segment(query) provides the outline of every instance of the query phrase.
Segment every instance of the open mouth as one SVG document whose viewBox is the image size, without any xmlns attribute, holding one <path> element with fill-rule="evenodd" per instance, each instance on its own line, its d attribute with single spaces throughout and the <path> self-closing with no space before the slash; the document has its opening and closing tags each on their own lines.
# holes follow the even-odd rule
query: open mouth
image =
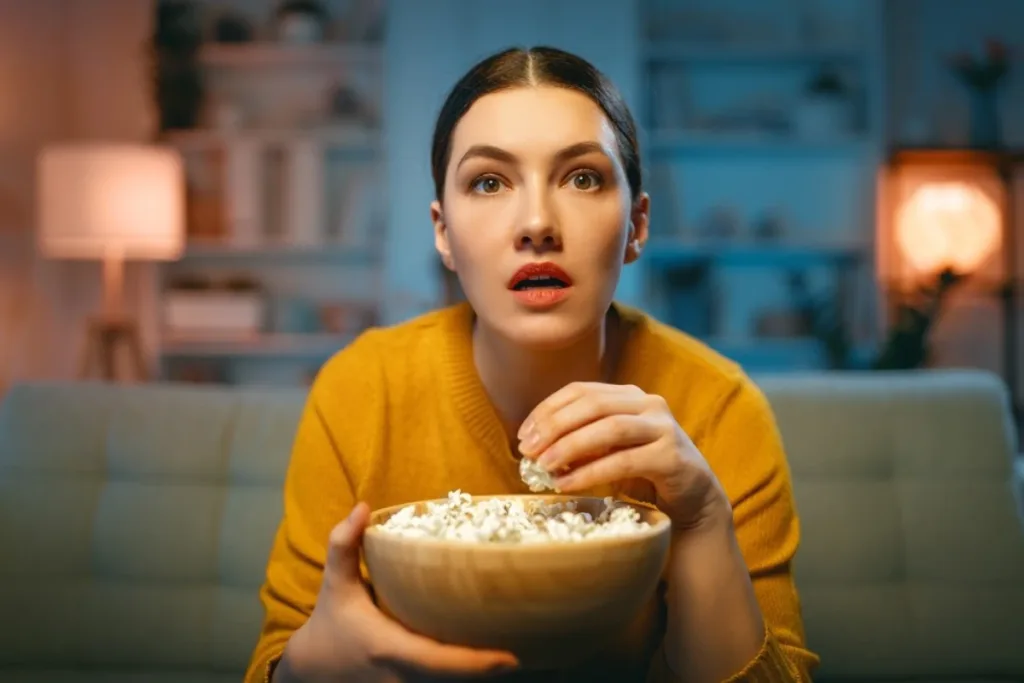
<svg viewBox="0 0 1024 683">
<path fill-rule="evenodd" d="M 551 262 L 535 263 L 526 264 L 519 268 L 509 281 L 508 285 L 511 290 L 520 292 L 535 290 L 559 290 L 571 287 L 573 283 L 569 274 L 557 264 Z"/>
<path fill-rule="evenodd" d="M 516 291 L 521 291 L 535 289 L 544 289 L 549 288 L 558 289 L 562 289 L 568 286 L 566 282 L 558 278 L 545 276 L 534 276 L 519 281 L 514 284 L 512 289 Z"/>
</svg>

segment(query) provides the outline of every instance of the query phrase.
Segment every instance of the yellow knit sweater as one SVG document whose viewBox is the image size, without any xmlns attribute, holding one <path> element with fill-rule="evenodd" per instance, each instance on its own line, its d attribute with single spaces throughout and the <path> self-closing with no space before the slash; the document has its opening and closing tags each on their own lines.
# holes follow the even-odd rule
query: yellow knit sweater
<svg viewBox="0 0 1024 683">
<path fill-rule="evenodd" d="M 265 681 L 268 665 L 279 657 L 289 637 L 311 614 L 320 585 L 329 531 L 361 500 L 373 509 L 423 499 L 442 498 L 455 488 L 474 495 L 526 493 L 509 440 L 474 368 L 471 337 L 472 311 L 464 304 L 427 314 L 397 326 L 368 331 L 324 365 L 312 387 L 296 437 L 284 489 L 284 515 L 272 548 L 261 596 L 266 615 L 245 682 Z M 768 634 L 759 654 L 734 681 L 808 681 L 818 658 L 806 649 L 798 599 L 790 567 L 799 543 L 798 521 L 792 500 L 788 466 L 770 407 L 759 390 L 737 367 L 694 340 L 630 308 L 616 304 L 616 310 L 631 329 L 616 380 L 662 396 L 709 463 L 732 500 L 736 531 L 766 623 Z M 675 681 L 658 649 L 664 626 L 660 592 L 610 653 L 580 671 L 563 672 L 555 680 L 607 681 Z M 606 496 L 614 491 L 601 489 L 589 493 Z M 524 680 L 541 681 L 533 674 Z"/>
</svg>

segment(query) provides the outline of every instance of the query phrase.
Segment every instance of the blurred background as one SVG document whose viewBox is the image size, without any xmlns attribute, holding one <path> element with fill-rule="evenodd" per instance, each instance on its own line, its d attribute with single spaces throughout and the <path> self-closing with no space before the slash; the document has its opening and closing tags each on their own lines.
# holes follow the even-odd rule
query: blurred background
<svg viewBox="0 0 1024 683">
<path fill-rule="evenodd" d="M 639 262 L 626 268 L 617 297 L 705 341 L 742 365 L 766 393 L 784 438 L 801 525 L 801 550 L 795 565 L 810 647 L 822 656 L 821 681 L 1024 681 L 1021 617 L 1024 613 L 1024 463 L 1020 447 L 1022 221 L 1018 179 L 1024 157 L 1024 0 L 192 0 L 0 0 L 0 578 L 0 644 L 0 681 L 19 682 L 239 681 L 264 616 L 257 596 L 282 510 L 283 481 L 310 380 L 325 361 L 367 327 L 396 323 L 460 299 L 458 283 L 444 272 L 432 243 L 429 144 L 435 117 L 449 88 L 476 60 L 510 46 L 554 45 L 589 58 L 619 85 L 639 122 L 647 188 L 652 196 L 652 238 Z"/>
<path fill-rule="evenodd" d="M 1017 389 L 1020 346 L 1014 169 L 1024 142 L 1023 2 L 1016 0 L 529 0 L 499 6 L 461 0 L 192 0 L 0 0 L 0 388 L 22 380 L 91 377 L 233 384 L 306 385 L 322 362 L 366 326 L 397 322 L 460 298 L 457 284 L 443 273 L 431 243 L 429 139 L 436 111 L 455 79 L 478 58 L 511 45 L 553 44 L 588 57 L 621 87 L 640 123 L 648 188 L 653 198 L 653 239 L 643 259 L 626 270 L 618 296 L 703 339 L 754 372 L 964 366 L 991 369 Z"/>
</svg>

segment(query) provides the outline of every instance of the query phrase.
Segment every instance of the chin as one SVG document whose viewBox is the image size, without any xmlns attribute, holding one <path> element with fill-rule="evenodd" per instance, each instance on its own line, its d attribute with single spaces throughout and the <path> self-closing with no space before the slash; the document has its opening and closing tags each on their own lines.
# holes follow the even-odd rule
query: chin
<svg viewBox="0 0 1024 683">
<path fill-rule="evenodd" d="M 571 347 L 591 334 L 603 319 L 607 306 L 599 310 L 580 310 L 580 306 L 564 306 L 545 311 L 533 311 L 517 309 L 499 319 L 489 321 L 493 328 L 503 337 L 520 347 L 539 351 L 555 351 Z"/>
<path fill-rule="evenodd" d="M 520 323 L 507 324 L 500 330 L 503 336 L 522 348 L 541 351 L 553 351 L 560 350 L 570 347 L 580 339 L 591 326 L 575 324 L 570 320 L 536 316 L 531 320 L 527 320 Z"/>
</svg>

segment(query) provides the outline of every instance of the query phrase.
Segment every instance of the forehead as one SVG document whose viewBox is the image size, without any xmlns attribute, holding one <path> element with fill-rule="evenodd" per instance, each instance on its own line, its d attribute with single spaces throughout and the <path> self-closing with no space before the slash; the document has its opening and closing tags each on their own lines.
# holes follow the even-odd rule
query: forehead
<svg viewBox="0 0 1024 683">
<path fill-rule="evenodd" d="M 452 158 L 456 159 L 470 146 L 483 144 L 496 146 L 519 153 L 554 151 L 575 143 L 592 140 L 598 142 L 611 156 L 615 149 L 614 129 L 601 108 L 585 94 L 565 88 L 546 86 L 530 86 L 501 91 L 483 96 L 473 104 L 456 126 L 452 141 Z"/>
</svg>

